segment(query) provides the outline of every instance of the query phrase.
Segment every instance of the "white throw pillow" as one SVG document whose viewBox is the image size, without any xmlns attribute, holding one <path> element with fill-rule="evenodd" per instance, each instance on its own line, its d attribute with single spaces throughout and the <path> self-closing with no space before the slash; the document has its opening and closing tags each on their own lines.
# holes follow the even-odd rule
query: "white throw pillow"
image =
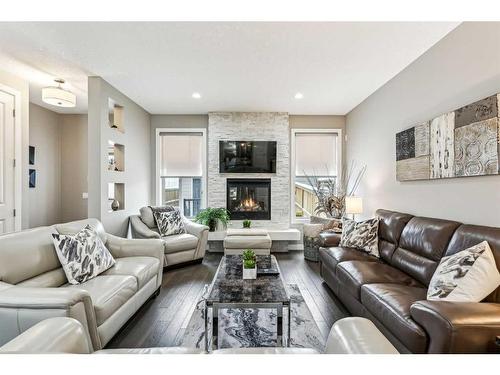
<svg viewBox="0 0 500 375">
<path fill-rule="evenodd" d="M 500 274 L 497 268 L 492 251 L 488 243 L 484 241 L 470 248 L 461 251 L 455 254 L 442 258 L 430 282 L 427 297 L 428 300 L 463 302 L 480 302 L 497 288 L 500 284 Z"/>
<path fill-rule="evenodd" d="M 155 219 L 161 236 L 166 236 L 185 233 L 185 229 L 182 217 L 179 210 L 177 209 L 171 211 L 166 211 L 154 212 Z"/>
<path fill-rule="evenodd" d="M 350 247 L 362 250 L 378 258 L 379 257 L 378 242 L 378 230 L 379 222 L 378 218 L 375 218 L 360 222 L 344 218 L 342 228 L 342 233 L 340 242 L 340 246 L 345 247 Z"/>
<path fill-rule="evenodd" d="M 65 235 L 57 233 L 53 233 L 52 235 L 57 255 L 65 273 L 69 283 L 75 285 L 82 283 L 95 277 L 108 269 L 114 265 L 115 261 L 109 251 L 105 246 L 96 231 L 89 225 L 74 235 Z"/>
</svg>

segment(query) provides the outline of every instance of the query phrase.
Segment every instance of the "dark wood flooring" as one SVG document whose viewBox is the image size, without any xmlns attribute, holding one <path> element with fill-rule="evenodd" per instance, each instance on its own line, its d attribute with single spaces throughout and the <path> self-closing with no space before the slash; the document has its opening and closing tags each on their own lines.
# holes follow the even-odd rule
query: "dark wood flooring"
<svg viewBox="0 0 500 375">
<path fill-rule="evenodd" d="M 146 303 L 138 312 L 108 344 L 106 348 L 125 348 L 175 346 L 179 345 L 196 304 L 199 299 L 205 285 L 211 282 L 223 253 L 207 253 L 202 264 L 191 265 L 176 269 L 164 271 L 161 293 L 158 297 Z M 286 253 L 274 253 L 279 263 L 285 282 L 297 284 L 322 334 L 326 337 L 331 327 L 335 321 L 347 315 L 345 310 L 322 280 L 319 274 L 319 263 L 309 262 L 303 259 L 303 252 L 297 251 Z"/>
</svg>

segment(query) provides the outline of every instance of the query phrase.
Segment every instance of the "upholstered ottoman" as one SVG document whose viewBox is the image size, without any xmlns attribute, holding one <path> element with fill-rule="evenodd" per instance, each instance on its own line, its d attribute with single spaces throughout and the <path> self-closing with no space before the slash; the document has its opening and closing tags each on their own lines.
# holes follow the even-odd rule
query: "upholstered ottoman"
<svg viewBox="0 0 500 375">
<path fill-rule="evenodd" d="M 256 255 L 269 255 L 272 243 L 270 236 L 265 229 L 253 229 L 249 228 L 247 229 L 228 229 L 224 241 L 224 253 L 227 255 L 241 254 L 244 250 L 249 249 L 253 250 Z"/>
</svg>

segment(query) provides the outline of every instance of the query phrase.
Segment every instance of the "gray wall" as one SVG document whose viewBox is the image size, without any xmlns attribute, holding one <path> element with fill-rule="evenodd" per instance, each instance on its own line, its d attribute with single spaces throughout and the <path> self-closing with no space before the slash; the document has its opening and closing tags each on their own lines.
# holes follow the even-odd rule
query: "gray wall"
<svg viewBox="0 0 500 375">
<path fill-rule="evenodd" d="M 29 188 L 29 227 L 35 227 L 54 224 L 60 221 L 61 215 L 61 142 L 60 119 L 58 114 L 34 104 L 30 103 L 30 125 L 29 144 L 35 147 L 35 164 L 29 167 L 36 170 L 36 188 Z"/>
<path fill-rule="evenodd" d="M 30 102 L 30 144 L 36 148 L 35 165 L 30 167 L 37 171 L 36 187 L 29 189 L 29 228 L 63 222 L 82 219 L 87 217 L 87 200 L 82 198 L 82 194 L 87 191 L 87 115 L 79 114 L 73 115 L 59 114 Z"/>
<path fill-rule="evenodd" d="M 397 132 L 500 91 L 500 23 L 463 23 L 422 56 L 357 107 L 347 115 L 347 157 L 367 164 L 368 169 L 359 193 L 364 199 L 364 217 L 371 216 L 377 208 L 386 208 L 421 215 L 451 219 L 477 224 L 500 226 L 500 176 L 491 176 L 408 182 L 401 183 L 396 181 L 395 170 L 395 136 Z"/>
<path fill-rule="evenodd" d="M 151 116 L 141 107 L 99 77 L 89 77 L 88 83 L 89 87 L 88 94 L 88 184 L 89 188 L 88 209 L 88 216 L 100 219 L 108 233 L 126 237 L 128 228 L 128 219 L 130 215 L 137 214 L 142 206 L 151 204 L 151 144 L 150 140 L 151 124 Z M 109 140 L 125 145 L 125 171 L 121 172 L 107 171 L 107 149 Z M 108 198 L 108 185 L 112 182 L 125 184 L 125 208 L 111 213 Z M 109 127 L 108 114 L 108 102 L 109 98 L 124 107 L 124 133 Z"/>
<path fill-rule="evenodd" d="M 82 198 L 82 194 L 87 192 L 88 188 L 87 179 L 87 115 L 79 114 L 71 115 L 70 114 L 60 115 L 61 145 L 61 212 L 60 221 L 65 222 L 87 218 L 87 199 Z"/>
</svg>

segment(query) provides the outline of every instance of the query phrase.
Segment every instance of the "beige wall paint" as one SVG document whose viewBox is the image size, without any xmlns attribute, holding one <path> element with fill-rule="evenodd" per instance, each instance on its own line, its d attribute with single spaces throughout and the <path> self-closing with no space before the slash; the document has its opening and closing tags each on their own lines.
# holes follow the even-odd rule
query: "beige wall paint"
<svg viewBox="0 0 500 375">
<path fill-rule="evenodd" d="M 16 90 L 19 94 L 21 98 L 21 113 L 17 115 L 21 117 L 21 138 L 22 148 L 21 163 L 20 163 L 22 171 L 22 200 L 21 204 L 22 222 L 22 229 L 29 228 L 29 215 L 30 217 L 29 207 L 28 162 L 29 129 L 29 82 L 9 73 L 0 70 L 0 84 L 7 86 L 12 89 Z"/>
<path fill-rule="evenodd" d="M 421 215 L 457 220 L 468 223 L 500 226 L 500 176 L 488 176 L 426 181 L 397 182 L 395 174 L 395 134 L 411 126 L 500 91 L 500 23 L 463 23 L 402 72 L 377 91 L 347 115 L 347 157 L 367 164 L 368 169 L 360 190 L 364 200 L 364 217 L 371 216 L 377 208 L 385 208 Z"/>
<path fill-rule="evenodd" d="M 130 215 L 137 214 L 142 206 L 151 204 L 151 144 L 150 140 L 151 124 L 151 116 L 141 107 L 99 77 L 89 77 L 88 82 L 88 184 L 89 188 L 88 209 L 88 217 L 96 217 L 102 221 L 107 232 L 121 236 L 126 236 L 128 231 L 128 219 Z M 109 140 L 125 145 L 125 172 L 107 171 L 107 149 Z M 125 183 L 125 209 L 110 213 L 108 198 L 108 186 L 110 182 Z M 124 124 L 125 132 L 121 133 L 109 127 L 108 114 L 108 103 L 109 97 L 124 107 Z"/>
<path fill-rule="evenodd" d="M 81 114 L 67 115 L 60 115 L 61 149 L 61 221 L 64 222 L 87 218 L 87 199 L 82 198 L 82 194 L 87 192 L 88 188 L 87 181 L 87 161 L 88 157 L 87 148 L 87 115 Z"/>
<path fill-rule="evenodd" d="M 46 109 L 34 104 L 30 103 L 30 126 L 29 145 L 35 147 L 35 164 L 28 167 L 36 170 L 36 188 L 29 188 L 29 225 L 31 228 L 40 226 L 51 225 L 59 222 L 61 218 L 61 142 L 60 119 L 57 113 Z"/>
</svg>

